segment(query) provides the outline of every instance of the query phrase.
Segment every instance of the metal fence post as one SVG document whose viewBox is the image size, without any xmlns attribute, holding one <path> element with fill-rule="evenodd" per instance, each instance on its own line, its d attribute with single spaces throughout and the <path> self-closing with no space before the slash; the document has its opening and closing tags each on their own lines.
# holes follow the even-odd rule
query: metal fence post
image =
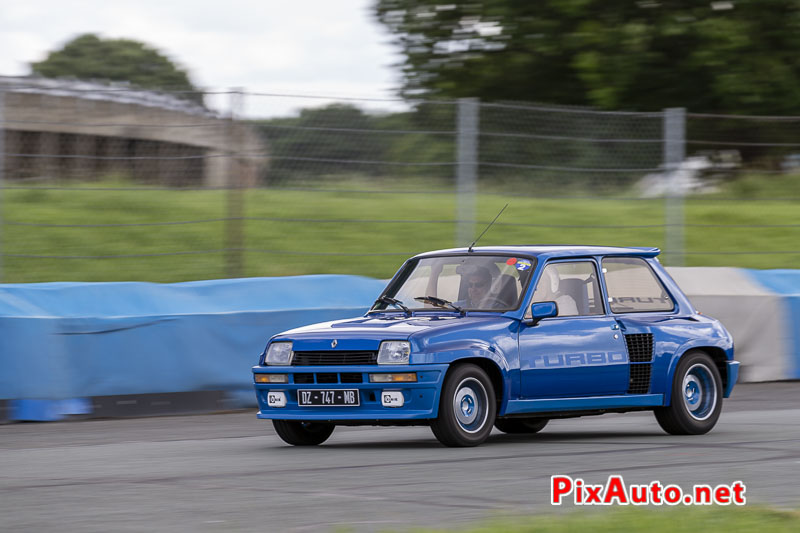
<svg viewBox="0 0 800 533">
<path fill-rule="evenodd" d="M 457 200 L 456 218 L 457 216 L 456 247 L 468 247 L 475 237 L 475 214 L 478 162 L 479 100 L 475 98 L 462 98 L 458 100 L 457 117 Z"/>
<path fill-rule="evenodd" d="M 664 166 L 668 182 L 668 188 L 665 197 L 665 254 L 664 263 L 672 266 L 683 266 L 685 262 L 684 207 L 684 198 L 685 192 L 681 183 L 680 166 L 685 157 L 685 108 L 666 108 L 664 112 L 663 128 L 664 150 Z"/>
<path fill-rule="evenodd" d="M 230 278 L 238 278 L 243 276 L 244 267 L 243 254 L 243 191 L 240 173 L 242 168 L 239 162 L 239 146 L 236 121 L 237 117 L 241 115 L 242 109 L 243 91 L 237 87 L 229 92 L 229 120 L 226 133 L 227 137 L 226 172 L 226 211 L 225 234 L 226 266 L 226 276 Z"/>
</svg>

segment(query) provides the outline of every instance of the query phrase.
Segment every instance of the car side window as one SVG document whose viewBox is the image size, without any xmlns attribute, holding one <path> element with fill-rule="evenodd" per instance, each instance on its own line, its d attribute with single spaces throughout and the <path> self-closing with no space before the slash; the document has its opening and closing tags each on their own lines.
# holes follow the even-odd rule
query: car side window
<svg viewBox="0 0 800 533">
<path fill-rule="evenodd" d="M 618 313 L 664 311 L 674 310 L 675 304 L 661 283 L 644 260 L 640 258 L 626 257 L 604 258 L 602 263 L 611 312 Z"/>
<path fill-rule="evenodd" d="M 576 316 L 599 315 L 604 314 L 597 278 L 595 264 L 589 261 L 577 261 L 553 263 L 548 264 L 543 271 L 533 295 L 533 302 L 555 301 L 558 307 L 558 316 Z"/>
</svg>

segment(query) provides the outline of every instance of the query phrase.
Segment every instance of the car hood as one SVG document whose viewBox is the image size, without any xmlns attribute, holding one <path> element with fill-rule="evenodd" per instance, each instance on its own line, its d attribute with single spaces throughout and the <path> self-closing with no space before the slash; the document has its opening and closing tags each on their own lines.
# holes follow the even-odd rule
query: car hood
<svg viewBox="0 0 800 533">
<path fill-rule="evenodd" d="M 495 314 L 489 315 L 461 316 L 453 314 L 444 314 L 416 315 L 409 318 L 398 312 L 397 314 L 361 317 L 311 325 L 286 331 L 275 337 L 274 340 L 292 340 L 294 351 L 337 350 L 377 350 L 382 340 L 411 340 L 416 346 L 427 344 L 430 339 L 456 331 L 473 332 L 490 323 L 507 322 L 512 319 Z"/>
</svg>

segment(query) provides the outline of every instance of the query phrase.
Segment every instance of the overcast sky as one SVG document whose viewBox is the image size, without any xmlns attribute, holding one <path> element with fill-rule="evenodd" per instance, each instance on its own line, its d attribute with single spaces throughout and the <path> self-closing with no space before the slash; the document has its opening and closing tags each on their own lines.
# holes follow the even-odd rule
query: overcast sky
<svg viewBox="0 0 800 533">
<path fill-rule="evenodd" d="M 394 98 L 392 89 L 399 84 L 398 68 L 391 66 L 401 60 L 395 48 L 389 44 L 390 36 L 371 14 L 371 7 L 375 0 L 225 0 L 212 3 L 194 0 L 72 0 L 0 0 L 0 75 L 15 76 L 29 74 L 29 63 L 43 59 L 49 51 L 60 48 L 77 35 L 92 32 L 107 38 L 127 38 L 141 41 L 155 47 L 189 72 L 194 85 L 215 90 L 240 87 L 250 92 L 349 97 Z M 285 114 L 302 105 L 320 105 L 324 100 L 254 97 L 246 100 L 247 114 L 270 115 Z M 369 107 L 394 107 L 390 104 L 373 104 Z"/>
</svg>

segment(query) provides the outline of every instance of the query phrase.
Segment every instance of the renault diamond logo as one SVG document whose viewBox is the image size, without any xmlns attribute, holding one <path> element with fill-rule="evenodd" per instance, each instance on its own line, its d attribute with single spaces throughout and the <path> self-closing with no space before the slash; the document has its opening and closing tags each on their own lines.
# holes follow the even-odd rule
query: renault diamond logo
<svg viewBox="0 0 800 533">
<path fill-rule="evenodd" d="M 331 343 L 331 347 L 334 348 L 338 345 L 338 342 L 335 338 Z"/>
</svg>

